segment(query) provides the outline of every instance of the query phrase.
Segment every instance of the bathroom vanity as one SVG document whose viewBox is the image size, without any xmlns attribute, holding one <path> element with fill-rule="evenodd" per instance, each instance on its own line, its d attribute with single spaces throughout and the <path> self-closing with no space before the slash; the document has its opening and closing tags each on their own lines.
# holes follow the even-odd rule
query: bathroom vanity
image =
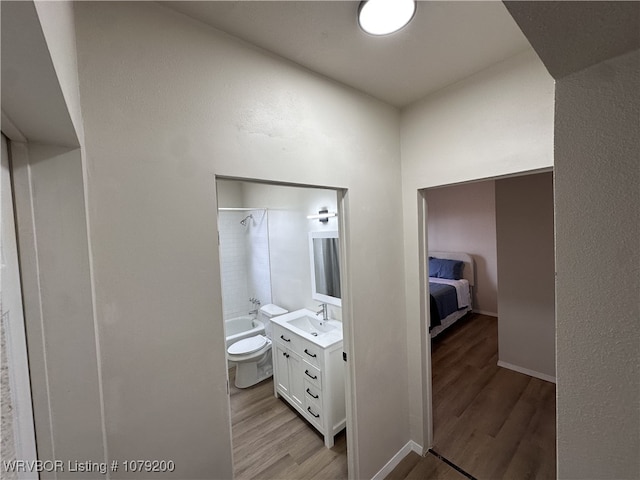
<svg viewBox="0 0 640 480">
<path fill-rule="evenodd" d="M 334 444 L 334 436 L 346 426 L 345 403 L 344 362 L 342 356 L 343 347 L 342 324 L 334 319 L 325 321 L 310 310 L 302 309 L 272 319 L 272 329 L 274 377 L 275 396 L 282 398 L 292 405 L 302 416 L 324 436 L 326 448 L 331 448 Z"/>
</svg>

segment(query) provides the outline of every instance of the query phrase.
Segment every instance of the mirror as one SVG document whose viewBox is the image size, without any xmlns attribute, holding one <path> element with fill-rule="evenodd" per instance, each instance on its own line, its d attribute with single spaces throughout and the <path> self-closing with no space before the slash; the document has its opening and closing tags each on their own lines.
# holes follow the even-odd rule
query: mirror
<svg viewBox="0 0 640 480">
<path fill-rule="evenodd" d="M 312 299 L 333 305 L 341 306 L 340 262 L 338 231 L 332 231 L 330 232 L 310 232 L 309 236 L 311 271 Z"/>
</svg>

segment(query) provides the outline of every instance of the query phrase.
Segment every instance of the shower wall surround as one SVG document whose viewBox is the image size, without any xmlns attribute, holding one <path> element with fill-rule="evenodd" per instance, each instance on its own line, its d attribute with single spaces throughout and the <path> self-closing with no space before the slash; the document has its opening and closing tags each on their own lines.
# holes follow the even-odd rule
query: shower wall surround
<svg viewBox="0 0 640 480">
<path fill-rule="evenodd" d="M 220 255 L 222 279 L 223 311 L 224 319 L 233 318 L 247 314 L 253 307 L 248 298 L 258 298 L 263 305 L 272 302 L 271 291 L 268 224 L 268 211 L 263 208 L 253 210 L 220 210 L 218 217 L 220 240 Z M 244 227 L 240 222 L 249 215 L 253 217 L 247 219 Z"/>
</svg>

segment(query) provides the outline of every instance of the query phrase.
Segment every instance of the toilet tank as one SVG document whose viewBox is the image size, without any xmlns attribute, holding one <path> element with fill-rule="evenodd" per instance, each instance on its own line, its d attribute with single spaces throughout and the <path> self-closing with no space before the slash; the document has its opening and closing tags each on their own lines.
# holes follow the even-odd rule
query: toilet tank
<svg viewBox="0 0 640 480">
<path fill-rule="evenodd" d="M 265 333 L 268 338 L 271 338 L 271 324 L 270 319 L 274 317 L 288 313 L 288 310 L 285 309 L 274 304 L 266 304 L 259 309 L 259 314 L 258 318 L 264 323 Z"/>
</svg>

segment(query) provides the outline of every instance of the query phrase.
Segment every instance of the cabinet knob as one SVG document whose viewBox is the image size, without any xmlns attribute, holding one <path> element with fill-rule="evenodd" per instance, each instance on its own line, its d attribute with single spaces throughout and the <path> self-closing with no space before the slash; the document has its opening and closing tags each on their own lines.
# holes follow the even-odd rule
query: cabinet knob
<svg viewBox="0 0 640 480">
<path fill-rule="evenodd" d="M 315 417 L 315 418 L 319 418 L 320 416 L 319 414 L 315 414 L 311 409 L 309 406 L 307 409 L 309 413 Z"/>
<path fill-rule="evenodd" d="M 281 334 L 280 338 L 285 341 L 288 342 L 292 341 L 291 340 L 286 338 L 282 335 Z"/>
<path fill-rule="evenodd" d="M 310 353 L 305 347 L 304 352 L 305 353 L 311 357 L 314 358 L 318 357 L 317 356 L 316 354 Z"/>
<path fill-rule="evenodd" d="M 317 376 L 313 375 L 310 374 L 308 370 L 305 370 L 305 374 L 311 378 L 315 380 L 318 378 Z"/>
</svg>

